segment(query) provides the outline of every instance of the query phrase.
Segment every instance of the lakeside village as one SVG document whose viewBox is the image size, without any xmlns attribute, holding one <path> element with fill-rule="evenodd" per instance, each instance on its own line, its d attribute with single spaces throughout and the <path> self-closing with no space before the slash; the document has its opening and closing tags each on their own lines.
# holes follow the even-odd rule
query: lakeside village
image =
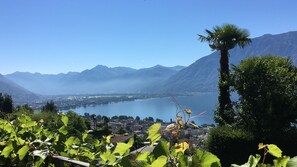
<svg viewBox="0 0 297 167">
<path fill-rule="evenodd" d="M 104 133 L 108 133 L 112 135 L 111 139 L 111 143 L 115 144 L 119 142 L 126 142 L 132 137 L 136 138 L 139 143 L 139 146 L 144 146 L 138 150 L 148 151 L 142 148 L 150 142 L 146 142 L 149 127 L 156 123 L 161 123 L 161 133 L 163 138 L 167 139 L 173 136 L 177 137 L 175 138 L 176 142 L 183 142 L 185 141 L 190 144 L 195 148 L 205 149 L 206 145 L 207 135 L 211 128 L 215 127 L 215 125 L 210 125 L 204 124 L 198 127 L 193 121 L 185 124 L 182 129 L 175 128 L 179 125 L 179 121 L 174 119 L 170 119 L 170 122 L 165 122 L 159 118 L 155 119 L 151 117 L 147 117 L 141 120 L 140 117 L 136 116 L 135 119 L 131 116 L 123 116 L 125 115 L 118 116 L 114 116 L 110 118 L 103 116 L 99 115 L 95 116 L 94 114 L 90 115 L 86 112 L 83 117 L 87 118 L 91 123 L 91 129 L 97 129 L 99 128 L 108 130 L 110 132 L 102 132 Z"/>
</svg>

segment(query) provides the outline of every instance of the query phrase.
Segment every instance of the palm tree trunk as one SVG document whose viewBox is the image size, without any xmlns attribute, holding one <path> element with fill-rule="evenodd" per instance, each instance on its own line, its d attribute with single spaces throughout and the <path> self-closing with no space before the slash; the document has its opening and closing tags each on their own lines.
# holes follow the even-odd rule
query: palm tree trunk
<svg viewBox="0 0 297 167">
<path fill-rule="evenodd" d="M 223 50 L 220 50 L 221 55 L 220 58 L 220 71 L 219 90 L 219 95 L 218 99 L 219 103 L 218 115 L 223 122 L 222 122 L 218 124 L 232 123 L 233 116 L 231 112 L 232 107 L 230 98 L 229 83 L 228 83 L 230 75 L 229 72 L 229 63 L 228 50 L 221 49 Z"/>
</svg>

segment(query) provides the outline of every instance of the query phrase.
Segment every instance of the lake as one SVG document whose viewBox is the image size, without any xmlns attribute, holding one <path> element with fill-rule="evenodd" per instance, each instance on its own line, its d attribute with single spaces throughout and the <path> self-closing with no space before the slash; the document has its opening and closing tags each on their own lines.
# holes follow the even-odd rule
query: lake
<svg viewBox="0 0 297 167">
<path fill-rule="evenodd" d="M 117 115 L 117 116 L 122 115 L 133 116 L 134 118 L 138 116 L 142 119 L 146 117 L 150 117 L 162 119 L 164 121 L 170 121 L 170 119 L 175 120 L 175 116 L 177 111 L 176 103 L 174 101 L 172 97 L 167 97 L 163 98 L 159 98 L 143 99 L 131 101 L 127 101 L 107 104 L 91 106 L 83 107 L 79 107 L 72 110 L 76 112 L 81 115 L 85 113 L 100 115 L 111 117 Z M 191 96 L 185 96 L 175 97 L 176 100 L 184 110 L 188 108 L 192 110 L 192 116 L 196 115 L 202 112 L 205 112 L 204 116 L 196 118 L 191 119 L 198 125 L 205 124 L 210 124 L 214 123 L 213 118 L 213 113 L 217 103 L 217 94 L 202 94 Z"/>
</svg>

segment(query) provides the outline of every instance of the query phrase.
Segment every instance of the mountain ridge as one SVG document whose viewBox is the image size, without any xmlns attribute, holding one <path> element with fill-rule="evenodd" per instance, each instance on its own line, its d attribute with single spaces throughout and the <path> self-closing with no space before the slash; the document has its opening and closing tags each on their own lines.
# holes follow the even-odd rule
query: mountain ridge
<svg viewBox="0 0 297 167">
<path fill-rule="evenodd" d="M 219 65 L 219 60 L 220 56 L 218 51 L 216 51 L 207 56 L 201 58 L 196 61 L 192 64 L 170 77 L 164 85 L 164 92 L 217 92 L 218 73 Z M 285 57 L 290 57 L 293 63 L 297 66 L 297 31 L 290 31 L 290 32 L 279 34 L 274 35 L 268 34 L 258 37 L 252 39 L 252 43 L 244 48 L 235 47 L 229 51 L 230 56 L 229 59 L 230 67 L 233 67 L 230 65 L 237 65 L 244 59 L 251 56 L 261 56 L 269 54 Z"/>
</svg>

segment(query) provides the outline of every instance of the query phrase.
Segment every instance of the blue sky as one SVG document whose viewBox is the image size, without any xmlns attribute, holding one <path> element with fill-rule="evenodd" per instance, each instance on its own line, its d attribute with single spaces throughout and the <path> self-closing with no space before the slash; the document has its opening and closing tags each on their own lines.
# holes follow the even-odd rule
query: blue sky
<svg viewBox="0 0 297 167">
<path fill-rule="evenodd" d="M 187 66 L 202 57 L 212 52 L 206 43 L 202 43 L 197 40 L 197 34 L 203 34 L 205 29 L 210 29 L 214 26 L 230 23 L 249 30 L 252 37 L 257 37 L 267 33 L 274 34 L 283 33 L 289 31 L 297 31 L 297 1 L 293 0 L 186 0 L 41 0 L 0 0 L 0 74 L 6 74 L 18 71 L 48 73 L 46 74 L 74 71 L 80 71 L 92 68 L 97 65 L 106 65 L 110 67 L 123 66 L 138 68 L 150 67 L 159 64 L 166 66 L 182 65 Z"/>
</svg>

